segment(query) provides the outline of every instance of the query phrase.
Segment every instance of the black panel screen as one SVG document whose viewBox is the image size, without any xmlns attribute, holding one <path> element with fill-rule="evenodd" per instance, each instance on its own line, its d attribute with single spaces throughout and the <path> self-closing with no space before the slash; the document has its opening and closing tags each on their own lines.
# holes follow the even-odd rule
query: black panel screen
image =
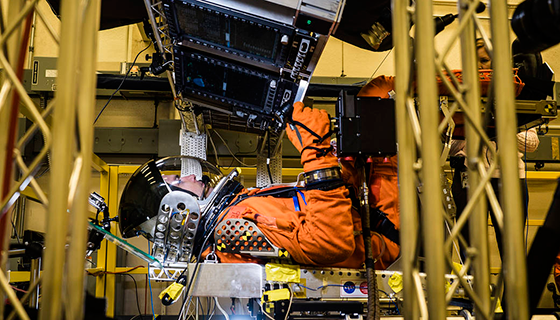
<svg viewBox="0 0 560 320">
<path fill-rule="evenodd" d="M 255 106 L 262 107 L 266 100 L 270 79 L 266 74 L 249 71 L 231 64 L 203 57 L 193 54 L 186 54 L 183 63 L 183 83 L 186 88 L 237 101 Z"/>
<path fill-rule="evenodd" d="M 227 14 L 188 3 L 176 2 L 177 18 L 182 33 L 188 36 L 205 42 L 209 42 L 222 47 L 237 50 L 270 60 L 274 60 L 276 53 L 279 33 L 273 28 L 239 17 L 233 17 Z"/>
<path fill-rule="evenodd" d="M 337 150 L 338 156 L 355 156 L 360 155 L 373 156 L 392 155 L 396 154 L 397 149 L 396 136 L 396 126 L 394 100 L 390 99 L 382 99 L 375 97 L 357 97 L 350 95 L 346 92 L 342 91 L 337 101 L 336 114 L 338 121 L 339 129 L 337 132 Z"/>
</svg>

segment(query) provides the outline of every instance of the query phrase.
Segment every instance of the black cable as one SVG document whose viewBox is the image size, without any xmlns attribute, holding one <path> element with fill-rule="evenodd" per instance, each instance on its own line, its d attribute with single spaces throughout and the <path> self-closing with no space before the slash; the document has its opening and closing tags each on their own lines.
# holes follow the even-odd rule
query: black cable
<svg viewBox="0 0 560 320">
<path fill-rule="evenodd" d="M 127 78 L 131 70 L 134 66 L 139 55 L 146 50 L 153 44 L 151 42 L 149 45 L 138 53 L 133 61 L 132 65 L 130 67 L 118 87 L 113 93 L 108 100 L 95 119 L 93 124 L 95 124 L 114 96 L 121 88 L 123 84 Z"/>
<path fill-rule="evenodd" d="M 200 316 L 201 314 L 202 320 L 206 320 L 204 319 L 205 317 L 205 313 L 204 308 L 200 299 L 199 297 L 197 300 L 197 304 L 198 303 L 200 310 L 200 314 L 199 312 Z"/>
<path fill-rule="evenodd" d="M 135 290 L 137 306 L 139 314 L 140 319 L 144 320 L 143 319 L 143 318 L 140 307 L 139 302 L 138 290 L 137 283 L 135 279 L 131 274 L 125 273 L 123 274 L 126 275 L 130 277 L 133 281 L 135 286 Z"/>
<path fill-rule="evenodd" d="M 36 178 L 36 180 L 43 176 L 43 175 L 49 171 L 50 167 L 48 161 L 48 160 L 44 162 L 43 165 L 46 165 L 46 168 L 43 170 L 44 171 L 34 177 L 35 180 Z"/>
<path fill-rule="evenodd" d="M 11 220 L 11 223 L 16 237 L 18 244 L 21 244 L 21 241 L 19 235 L 18 235 L 16 227 L 13 220 Z"/>
<path fill-rule="evenodd" d="M 153 128 L 157 128 L 158 127 L 157 122 L 158 116 L 157 118 L 158 112 L 158 107 L 160 102 L 158 98 L 157 97 L 154 101 L 154 109 L 155 107 L 154 114 L 154 119 Z"/>
<path fill-rule="evenodd" d="M 274 184 L 274 183 L 271 172 L 270 165 L 270 156 L 271 158 L 270 149 L 270 130 L 268 133 L 268 143 L 267 141 L 268 149 L 267 165 L 267 169 L 269 177 L 270 183 L 271 185 Z"/>
</svg>

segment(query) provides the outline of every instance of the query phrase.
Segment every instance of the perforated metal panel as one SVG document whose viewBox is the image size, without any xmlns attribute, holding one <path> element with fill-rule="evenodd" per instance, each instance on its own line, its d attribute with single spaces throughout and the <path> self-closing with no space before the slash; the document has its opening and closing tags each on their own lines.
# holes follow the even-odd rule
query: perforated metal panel
<svg viewBox="0 0 560 320">
<path fill-rule="evenodd" d="M 274 183 L 282 183 L 282 145 L 279 145 L 277 154 L 270 158 L 270 170 L 272 177 L 273 181 L 271 182 L 268 172 L 267 163 L 267 156 L 260 154 L 257 155 L 256 187 L 264 187 Z"/>
<path fill-rule="evenodd" d="M 216 247 L 219 251 L 231 253 L 236 253 L 249 254 L 255 256 L 289 258 L 289 255 L 285 249 L 279 248 L 271 243 L 256 225 L 256 224 L 250 221 L 242 219 L 227 219 L 219 224 L 215 231 L 214 236 Z"/>
<path fill-rule="evenodd" d="M 186 193 L 179 191 L 172 191 L 162 199 L 154 231 L 154 242 L 153 253 L 154 257 L 165 264 L 180 262 L 188 262 L 192 253 L 193 244 L 197 227 L 200 219 L 200 209 L 197 202 L 194 197 Z"/>
<path fill-rule="evenodd" d="M 181 150 L 181 155 L 194 157 L 201 159 L 206 160 L 206 134 L 202 133 L 198 134 L 181 130 L 180 142 Z M 198 161 L 191 159 L 187 158 L 183 158 L 181 166 L 181 177 L 194 174 L 199 181 L 202 177 L 202 169 Z"/>
</svg>

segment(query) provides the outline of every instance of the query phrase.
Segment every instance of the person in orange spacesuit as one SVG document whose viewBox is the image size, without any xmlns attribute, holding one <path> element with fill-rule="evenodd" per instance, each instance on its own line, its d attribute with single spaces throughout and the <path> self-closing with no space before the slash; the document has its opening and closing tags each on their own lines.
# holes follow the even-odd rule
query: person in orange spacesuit
<svg viewBox="0 0 560 320">
<path fill-rule="evenodd" d="M 221 222 L 230 219 L 245 219 L 253 222 L 272 244 L 287 251 L 295 262 L 307 265 L 361 268 L 365 260 L 365 252 L 362 234 L 362 223 L 357 205 L 353 208 L 349 188 L 357 195 L 359 175 L 353 160 L 339 160 L 332 151 L 330 118 L 326 111 L 303 106 L 300 101 L 294 104 L 291 120 L 286 130 L 288 137 L 301 154 L 301 161 L 306 177 L 307 187 L 296 192 L 293 187 L 276 186 L 260 189 L 243 190 L 230 205 L 219 214 Z M 375 268 L 383 270 L 396 260 L 399 254 L 398 235 L 399 219 L 396 156 L 386 158 L 369 158 L 370 205 L 373 218 L 371 223 L 373 256 L 376 261 Z M 360 90 L 359 96 L 375 96 L 387 99 L 393 88 L 393 77 L 382 76 L 374 79 Z M 192 175 L 181 177 L 174 175 L 163 175 L 164 180 L 171 186 L 188 191 L 201 199 L 205 186 Z M 218 245 L 216 253 L 221 262 L 261 262 L 251 255 L 233 253 L 225 246 Z M 326 175 L 326 179 L 312 181 L 307 177 Z"/>
<path fill-rule="evenodd" d="M 288 251 L 293 259 L 300 264 L 360 268 L 365 258 L 361 221 L 359 213 L 353 209 L 348 190 L 341 182 L 330 187 L 307 190 L 297 195 L 300 205 L 300 210 L 295 209 L 293 199 L 289 197 L 255 196 L 259 191 L 246 191 L 247 198 L 234 204 L 227 209 L 225 219 L 246 219 L 254 222 L 273 244 Z M 330 139 L 331 134 L 329 117 L 326 111 L 306 107 L 300 102 L 296 102 L 292 113 L 293 124 L 286 129 L 289 139 L 301 153 L 301 162 L 306 173 L 322 169 L 339 168 L 339 162 L 336 156 L 331 152 Z M 370 173 L 372 207 L 377 208 L 386 213 L 389 220 L 398 228 L 399 224 L 396 156 L 389 158 L 374 158 Z M 399 256 L 399 245 L 384 235 L 372 236 L 373 257 L 377 257 L 375 268 L 386 269 Z M 380 77 L 373 80 L 360 91 L 359 96 L 376 96 L 387 98 L 393 86 L 393 77 Z M 350 161 L 342 161 L 342 179 L 348 184 L 356 186 L 356 171 Z M 237 262 L 258 261 L 249 256 L 216 251 L 221 262 Z"/>
</svg>

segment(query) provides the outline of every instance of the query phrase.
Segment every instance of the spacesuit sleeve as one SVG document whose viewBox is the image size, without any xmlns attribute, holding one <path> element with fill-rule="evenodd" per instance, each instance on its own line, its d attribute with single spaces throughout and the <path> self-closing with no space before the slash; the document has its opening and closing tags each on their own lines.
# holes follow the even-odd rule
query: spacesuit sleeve
<svg viewBox="0 0 560 320">
<path fill-rule="evenodd" d="M 332 131 L 330 129 L 330 121 L 328 113 L 324 110 L 316 109 L 304 106 L 302 102 L 295 102 L 292 117 L 292 122 L 286 129 L 287 135 L 292 143 L 301 153 L 301 161 L 305 172 L 338 166 L 338 159 L 333 155 L 330 143 Z"/>
</svg>

